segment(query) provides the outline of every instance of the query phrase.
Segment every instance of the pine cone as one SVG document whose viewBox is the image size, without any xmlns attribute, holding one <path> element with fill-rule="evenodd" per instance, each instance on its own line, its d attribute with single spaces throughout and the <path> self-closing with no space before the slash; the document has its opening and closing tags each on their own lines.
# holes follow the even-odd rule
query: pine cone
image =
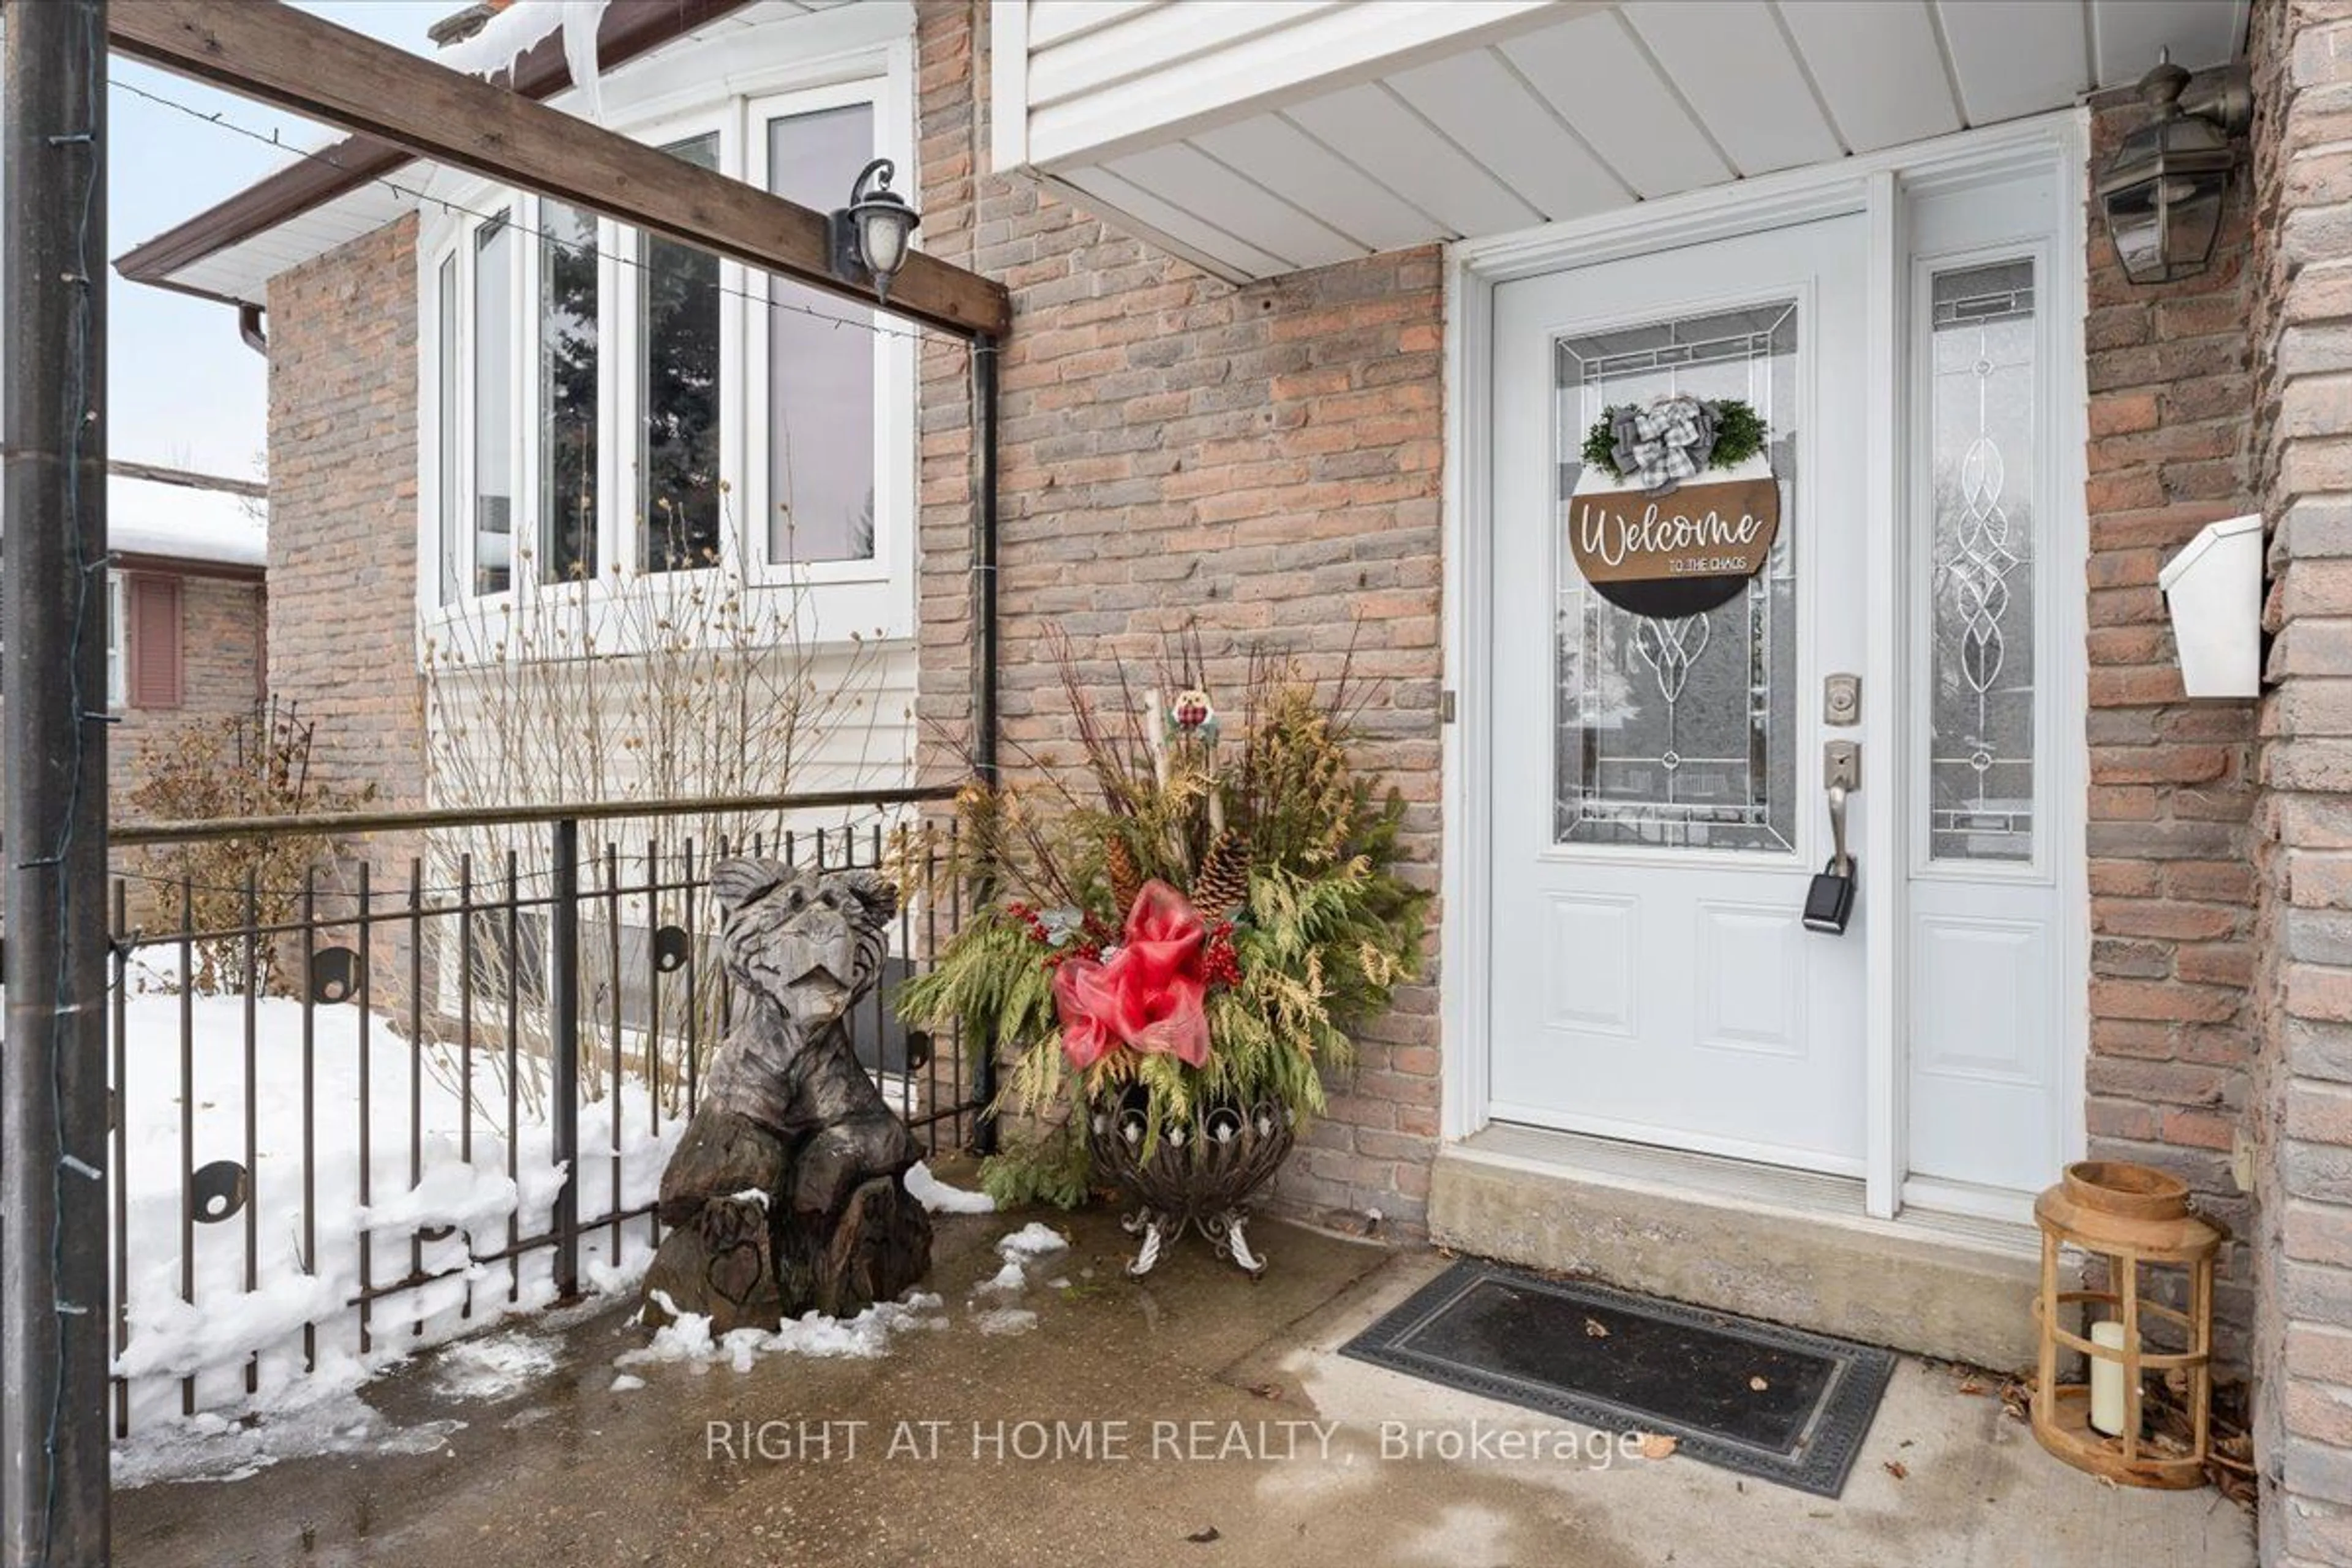
<svg viewBox="0 0 2352 1568">
<path fill-rule="evenodd" d="M 1220 834 L 1203 859 L 1190 900 L 1202 919 L 1212 922 L 1227 917 L 1247 899 L 1251 855 L 1247 845 L 1231 829 Z"/>
<path fill-rule="evenodd" d="M 1132 908 L 1141 889 L 1141 880 L 1129 850 L 1122 837 L 1113 835 L 1106 841 L 1105 862 L 1116 910 L 1115 921 L 1123 921 Z"/>
</svg>

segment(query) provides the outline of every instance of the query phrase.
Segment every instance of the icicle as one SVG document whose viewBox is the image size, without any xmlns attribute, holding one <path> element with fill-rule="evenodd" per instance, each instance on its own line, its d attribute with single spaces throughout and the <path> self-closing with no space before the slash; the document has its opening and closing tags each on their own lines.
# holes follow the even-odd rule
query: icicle
<svg viewBox="0 0 2352 1568">
<path fill-rule="evenodd" d="M 610 0 L 563 0 L 562 13 L 562 47 L 572 82 L 583 95 L 586 118 L 602 121 L 598 37 L 602 18 Z"/>
</svg>

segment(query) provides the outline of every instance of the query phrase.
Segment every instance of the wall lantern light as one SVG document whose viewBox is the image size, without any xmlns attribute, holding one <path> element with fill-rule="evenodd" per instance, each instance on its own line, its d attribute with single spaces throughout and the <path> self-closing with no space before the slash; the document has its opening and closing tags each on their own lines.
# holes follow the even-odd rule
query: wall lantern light
<svg viewBox="0 0 2352 1568">
<path fill-rule="evenodd" d="M 2142 79 L 2137 90 L 2158 118 L 2126 137 L 2100 180 L 2099 195 L 2115 246 L 2128 279 L 2137 284 L 2164 283 L 2201 273 L 2210 263 L 2237 157 L 2229 139 L 2251 122 L 2251 92 L 2242 71 L 2233 71 L 2214 86 L 2185 98 L 2191 78 L 2161 50 L 2158 64 Z"/>
<path fill-rule="evenodd" d="M 870 281 L 878 300 L 887 300 L 890 283 L 904 265 L 909 250 L 911 233 L 920 221 L 919 214 L 901 196 L 888 188 L 896 168 L 891 160 L 878 157 L 867 164 L 854 183 L 849 205 L 829 214 L 828 226 L 833 275 L 846 281 Z"/>
<path fill-rule="evenodd" d="M 2042 1446 L 2066 1462 L 2120 1485 L 2190 1489 L 2203 1484 L 2210 1440 L 2213 1272 L 2222 1231 L 2191 1209 L 2186 1184 L 2165 1172 L 2131 1163 L 2092 1161 L 2067 1166 L 2062 1183 L 2041 1194 L 2034 1210 L 2042 1238 L 2041 1286 L 2037 1301 L 2038 1363 L 2031 1401 L 2031 1426 Z M 2189 1427 L 2185 1436 L 2158 1426 L 2142 1403 L 2150 1374 L 2177 1380 Z M 2066 1289 L 2063 1268 L 2069 1249 L 2104 1262 L 2105 1289 Z M 2086 1382 L 2060 1382 L 2062 1360 L 2084 1362 Z"/>
</svg>

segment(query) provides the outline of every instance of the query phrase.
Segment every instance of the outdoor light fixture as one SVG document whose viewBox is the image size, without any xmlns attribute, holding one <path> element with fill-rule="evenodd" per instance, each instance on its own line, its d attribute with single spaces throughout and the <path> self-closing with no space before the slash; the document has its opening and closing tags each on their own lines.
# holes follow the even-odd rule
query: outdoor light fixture
<svg viewBox="0 0 2352 1568">
<path fill-rule="evenodd" d="M 2237 159 L 2229 138 L 2251 121 L 2251 94 L 2242 74 L 2232 72 L 2218 85 L 2184 102 L 2191 75 L 2170 61 L 2168 48 L 2138 85 L 2142 98 L 2157 114 L 2155 121 L 2127 136 L 2100 181 L 2099 195 L 2116 251 L 2129 280 L 2141 284 L 2168 282 L 2200 273 L 2209 264 L 2221 225 L 2224 199 Z"/>
<path fill-rule="evenodd" d="M 854 184 L 849 205 L 828 215 L 834 275 L 847 281 L 870 280 L 878 299 L 886 300 L 891 282 L 906 262 L 912 231 L 921 222 L 919 213 L 888 187 L 896 167 L 890 159 L 877 157 L 866 165 Z"/>
</svg>

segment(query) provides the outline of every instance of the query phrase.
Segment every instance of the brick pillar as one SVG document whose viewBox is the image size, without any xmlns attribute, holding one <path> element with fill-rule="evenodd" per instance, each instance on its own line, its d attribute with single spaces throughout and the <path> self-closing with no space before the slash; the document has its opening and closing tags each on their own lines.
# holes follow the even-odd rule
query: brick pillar
<svg viewBox="0 0 2352 1568">
<path fill-rule="evenodd" d="M 2210 269 L 2196 278 L 2152 288 L 2125 279 L 2095 198 L 2090 202 L 2087 312 L 2088 714 L 2091 778 L 2087 821 L 2093 934 L 2087 1130 L 2095 1155 L 2158 1164 L 2188 1180 L 2201 1208 L 2243 1232 L 2253 1206 L 2233 1180 L 2230 1154 L 2246 1101 L 2254 1032 L 2248 986 L 2253 966 L 2253 704 L 2186 701 L 2158 570 L 2207 522 L 2256 510 L 2247 447 L 2252 368 L 2247 325 L 2251 202 L 2234 193 Z M 2227 1369 L 2242 1368 L 2252 1310 L 2249 1250 L 2233 1245 L 2223 1257 L 2216 1305 Z M 2092 103 L 2092 178 L 2147 113 L 2134 89 L 2101 93 Z"/>
<path fill-rule="evenodd" d="M 2260 206 L 2255 324 L 2262 351 L 2256 420 L 2269 542 L 2267 691 L 2262 711 L 2263 807 L 2261 1121 L 2265 1228 L 2262 1251 L 2257 1440 L 2264 1479 L 2263 1561 L 2281 1566 L 2352 1563 L 2352 0 L 2266 0 L 2254 8 L 2252 47 L 2257 95 L 2253 177 Z"/>
<path fill-rule="evenodd" d="M 1426 247 L 1237 288 L 1128 235 L 1025 178 L 986 172 L 986 6 L 976 0 L 923 0 L 918 10 L 920 180 L 928 247 L 1008 285 L 1015 311 L 1001 369 L 1003 713 L 1006 763 L 1016 782 L 1031 758 L 1070 763 L 1076 746 L 1053 652 L 1057 633 L 1073 639 L 1080 683 L 1106 710 L 1121 702 L 1117 661 L 1139 673 L 1157 668 L 1176 637 L 1197 637 L 1213 690 L 1236 692 L 1252 647 L 1295 658 L 1308 678 L 1330 679 L 1346 664 L 1371 697 L 1357 723 L 1360 763 L 1400 787 L 1410 804 L 1402 852 L 1409 874 L 1433 885 L 1438 848 L 1443 302 L 1437 254 Z M 1357 1220 L 1377 1209 L 1392 1235 L 1423 1227 L 1439 1118 L 1434 964 L 1359 1041 L 1360 1071 L 1331 1082 L 1331 1106 L 1289 1163 L 1278 1197 L 1295 1210 Z M 969 393 L 961 349 L 927 348 L 923 365 L 919 703 L 927 773 L 938 774 L 968 712 Z"/>
</svg>

